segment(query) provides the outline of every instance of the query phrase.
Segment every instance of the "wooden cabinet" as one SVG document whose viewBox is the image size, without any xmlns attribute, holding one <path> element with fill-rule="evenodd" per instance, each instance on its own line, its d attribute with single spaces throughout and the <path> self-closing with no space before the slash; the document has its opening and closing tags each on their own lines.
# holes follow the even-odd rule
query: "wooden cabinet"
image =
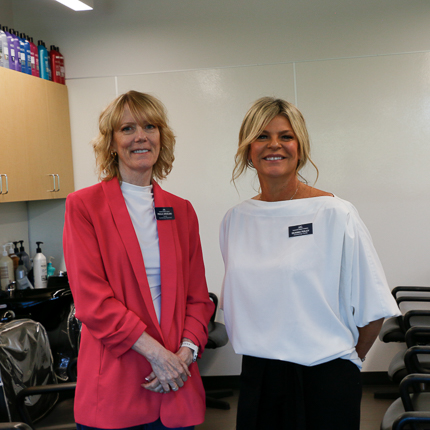
<svg viewBox="0 0 430 430">
<path fill-rule="evenodd" d="M 65 198 L 69 193 L 74 191 L 70 125 L 67 86 L 59 84 L 0 67 L 0 202 L 6 202 Z"/>
</svg>

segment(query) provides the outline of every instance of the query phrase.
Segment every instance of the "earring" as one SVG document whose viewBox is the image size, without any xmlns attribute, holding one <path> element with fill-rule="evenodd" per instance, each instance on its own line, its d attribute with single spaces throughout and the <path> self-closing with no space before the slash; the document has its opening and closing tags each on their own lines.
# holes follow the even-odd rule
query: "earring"
<svg viewBox="0 0 430 430">
<path fill-rule="evenodd" d="M 118 152 L 112 151 L 111 150 L 110 154 L 112 158 L 116 158 L 118 154 L 116 153 Z"/>
<path fill-rule="evenodd" d="M 253 163 L 251 159 L 248 159 L 248 166 L 252 168 L 254 168 L 254 167 Z"/>
</svg>

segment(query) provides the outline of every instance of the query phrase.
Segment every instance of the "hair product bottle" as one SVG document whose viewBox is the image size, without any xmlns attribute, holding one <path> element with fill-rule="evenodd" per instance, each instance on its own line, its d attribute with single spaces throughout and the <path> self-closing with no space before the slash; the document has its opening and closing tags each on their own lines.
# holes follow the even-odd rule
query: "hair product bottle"
<svg viewBox="0 0 430 430">
<path fill-rule="evenodd" d="M 33 259 L 34 277 L 34 285 L 36 289 L 45 288 L 47 287 L 47 264 L 46 257 L 42 253 L 40 246 L 43 242 L 40 241 L 36 242 L 37 246 L 36 254 Z"/>
<path fill-rule="evenodd" d="M 19 264 L 15 272 L 15 276 L 18 290 L 31 289 L 33 289 L 33 286 L 28 279 L 27 274 L 27 272 L 23 262 L 22 258 L 19 258 Z"/>
<path fill-rule="evenodd" d="M 13 270 L 13 262 L 11 258 L 9 258 L 6 248 L 7 245 L 3 245 L 3 252 L 2 257 L 0 260 L 0 284 L 2 291 L 6 291 L 9 284 L 15 280 Z"/>
<path fill-rule="evenodd" d="M 9 68 L 9 52 L 7 36 L 4 30 L 2 30 L 2 26 L 0 24 L 0 67 Z"/>
<path fill-rule="evenodd" d="M 30 48 L 31 56 L 31 71 L 33 76 L 39 77 L 39 58 L 38 49 L 36 45 L 34 44 L 33 39 L 32 37 L 29 37 Z"/>
<path fill-rule="evenodd" d="M 60 69 L 61 77 L 61 83 L 65 85 L 65 70 L 64 57 L 61 53 L 59 49 L 59 47 L 56 47 L 57 52 L 59 56 Z"/>
<path fill-rule="evenodd" d="M 20 243 L 20 247 L 18 255 L 18 257 L 21 257 L 28 273 L 31 269 L 31 264 L 29 256 L 25 251 L 23 244 L 23 242 L 25 241 L 21 240 L 18 242 Z"/>
<path fill-rule="evenodd" d="M 9 247 L 8 252 L 8 256 L 12 259 L 13 263 L 13 268 L 14 274 L 17 267 L 18 267 L 19 261 L 19 257 L 15 254 L 13 246 L 13 242 L 12 244 L 11 242 L 7 244 Z"/>
<path fill-rule="evenodd" d="M 49 55 L 44 42 L 40 40 L 39 39 L 38 44 L 39 61 L 40 77 L 43 79 L 50 80 L 50 74 Z"/>
<path fill-rule="evenodd" d="M 9 66 L 8 68 L 12 69 L 12 59 L 11 55 L 12 41 L 12 37 L 8 30 L 8 27 L 4 26 L 3 25 L 2 29 L 6 35 L 8 48 L 8 52 Z"/>
<path fill-rule="evenodd" d="M 20 32 L 20 36 L 23 41 L 23 59 L 22 57 L 23 72 L 25 69 L 25 73 L 30 75 L 32 74 L 31 67 L 31 54 L 30 43 L 26 34 Z"/>
</svg>

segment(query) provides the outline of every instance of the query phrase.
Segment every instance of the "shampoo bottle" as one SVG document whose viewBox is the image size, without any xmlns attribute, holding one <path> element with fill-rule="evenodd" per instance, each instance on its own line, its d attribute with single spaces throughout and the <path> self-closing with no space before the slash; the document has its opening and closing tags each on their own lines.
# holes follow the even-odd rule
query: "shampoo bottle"
<svg viewBox="0 0 430 430">
<path fill-rule="evenodd" d="M 0 66 L 5 68 L 9 68 L 9 52 L 7 36 L 6 32 L 2 29 L 1 24 L 0 27 Z"/>
<path fill-rule="evenodd" d="M 11 258 L 9 258 L 6 248 L 7 245 L 3 245 L 3 255 L 0 261 L 0 284 L 2 291 L 6 291 L 9 284 L 15 280 L 13 270 L 13 262 Z"/>
<path fill-rule="evenodd" d="M 47 264 L 46 257 L 42 253 L 40 246 L 44 242 L 36 242 L 37 246 L 36 254 L 33 259 L 34 277 L 34 285 L 36 289 L 45 288 L 47 287 Z"/>
<path fill-rule="evenodd" d="M 21 50 L 20 43 L 19 39 L 15 30 L 11 29 L 10 34 L 11 32 L 13 47 L 14 47 L 13 56 L 15 66 L 15 70 L 21 72 Z"/>
<path fill-rule="evenodd" d="M 47 266 L 47 277 L 53 276 L 55 272 L 55 267 L 52 266 L 52 260 L 55 258 L 51 256 L 50 255 L 49 260 Z"/>
<path fill-rule="evenodd" d="M 57 48 L 56 46 L 56 50 L 58 54 L 60 67 L 61 81 L 61 83 L 65 85 L 65 70 L 64 57 L 61 53 L 58 46 Z"/>
<path fill-rule="evenodd" d="M 6 34 L 8 47 L 8 48 L 9 68 L 12 69 L 12 59 L 11 55 L 12 41 L 12 37 L 8 30 L 8 27 L 4 26 L 2 28 L 5 34 Z"/>
<path fill-rule="evenodd" d="M 38 49 L 36 45 L 34 44 L 33 39 L 32 37 L 29 37 L 30 46 L 31 58 L 31 69 L 32 73 L 30 73 L 34 76 L 39 77 L 39 58 Z"/>
<path fill-rule="evenodd" d="M 27 272 L 23 262 L 22 258 L 19 258 L 19 264 L 15 272 L 15 276 L 18 290 L 30 289 L 34 288 L 30 282 L 27 277 Z"/>
<path fill-rule="evenodd" d="M 50 75 L 49 56 L 48 52 L 45 46 L 45 44 L 42 40 L 38 40 L 38 45 L 39 61 L 40 77 L 43 79 L 50 80 Z"/>
<path fill-rule="evenodd" d="M 13 246 L 13 243 L 8 243 L 7 245 L 9 246 L 8 255 L 11 258 L 13 262 L 13 268 L 14 274 L 17 267 L 18 267 L 19 261 L 19 257 L 15 254 Z"/>
<path fill-rule="evenodd" d="M 23 42 L 23 47 L 24 57 L 22 61 L 24 61 L 25 67 L 25 73 L 30 75 L 32 74 L 31 65 L 31 54 L 30 41 L 28 40 L 28 36 L 21 32 L 20 37 L 22 38 Z"/>
<path fill-rule="evenodd" d="M 20 247 L 19 252 L 17 255 L 22 258 L 25 268 L 26 266 L 27 273 L 29 272 L 31 268 L 31 264 L 29 256 L 25 251 L 23 244 L 23 242 L 25 241 L 21 240 L 18 242 L 20 243 Z"/>
</svg>

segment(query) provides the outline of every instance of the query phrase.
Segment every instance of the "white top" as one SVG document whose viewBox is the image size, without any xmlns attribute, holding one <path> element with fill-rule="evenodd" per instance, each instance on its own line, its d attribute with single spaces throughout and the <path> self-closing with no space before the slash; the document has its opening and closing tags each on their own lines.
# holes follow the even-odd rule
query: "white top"
<svg viewBox="0 0 430 430">
<path fill-rule="evenodd" d="M 361 362 L 355 350 L 359 334 L 357 327 L 363 327 L 372 321 L 400 314 L 386 281 L 384 272 L 368 231 L 353 205 L 337 197 L 317 197 L 290 201 L 270 202 L 247 200 L 229 210 L 222 221 L 220 232 L 220 244 L 225 266 L 225 274 L 221 299 L 228 335 L 236 353 L 265 358 L 276 359 L 307 365 L 316 365 L 338 358 L 350 359 L 361 368 Z"/>
<path fill-rule="evenodd" d="M 121 186 L 122 193 L 139 242 L 143 258 L 148 281 L 158 321 L 160 324 L 161 304 L 161 286 L 160 261 L 159 240 L 153 199 L 152 186 L 140 187 L 122 181 Z"/>
</svg>

